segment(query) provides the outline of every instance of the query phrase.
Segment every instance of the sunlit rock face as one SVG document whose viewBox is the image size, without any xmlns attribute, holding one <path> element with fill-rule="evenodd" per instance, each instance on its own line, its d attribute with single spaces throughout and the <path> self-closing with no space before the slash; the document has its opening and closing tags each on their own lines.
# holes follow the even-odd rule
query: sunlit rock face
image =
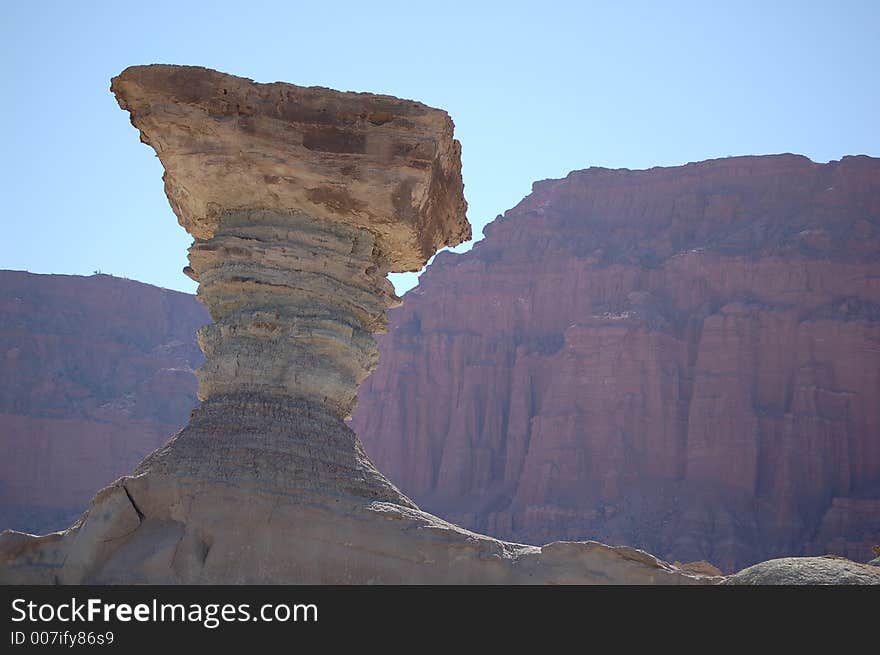
<svg viewBox="0 0 880 655">
<path fill-rule="evenodd" d="M 473 530 L 524 543 L 590 538 L 638 546 L 672 561 L 709 560 L 728 572 L 769 557 L 833 553 L 865 562 L 880 539 L 877 507 L 880 500 L 880 160 L 858 155 L 822 165 L 796 155 L 731 158 L 639 171 L 592 168 L 535 184 L 531 194 L 484 229 L 486 237 L 465 254 L 441 253 L 392 316 L 389 334 L 380 337 L 381 363 L 362 388 L 353 424 L 377 466 L 420 506 Z"/>
<path fill-rule="evenodd" d="M 298 214 L 369 229 L 377 238 L 392 271 L 418 270 L 439 247 L 457 244 L 470 238 L 461 174 L 460 145 L 453 137 L 453 124 L 447 113 L 414 101 L 365 93 L 344 93 L 318 87 L 300 87 L 285 83 L 263 84 L 199 67 L 154 65 L 129 68 L 112 81 L 112 91 L 165 167 L 165 191 L 181 224 L 199 241 L 215 237 L 225 213 L 257 209 L 284 214 Z"/>
<path fill-rule="evenodd" d="M 200 283 L 199 296 L 215 321 L 198 332 L 206 361 L 198 372 L 200 400 L 187 426 L 128 475 L 98 493 L 81 519 L 67 532 L 38 537 L 8 531 L 0 537 L 0 580 L 7 582 L 114 583 L 451 583 L 632 582 L 665 584 L 717 582 L 720 578 L 669 565 L 641 551 L 587 542 L 539 547 L 505 543 L 466 531 L 419 510 L 375 469 L 344 420 L 353 408 L 358 385 L 378 362 L 372 333 L 386 328 L 384 310 L 397 302 L 385 273 L 417 269 L 442 245 L 455 245 L 470 236 L 461 181 L 459 148 L 447 113 L 411 101 L 280 84 L 264 85 L 205 69 L 162 65 L 129 68 L 111 83 L 118 101 L 165 166 L 165 190 L 182 225 L 195 237 L 186 271 Z"/>
</svg>

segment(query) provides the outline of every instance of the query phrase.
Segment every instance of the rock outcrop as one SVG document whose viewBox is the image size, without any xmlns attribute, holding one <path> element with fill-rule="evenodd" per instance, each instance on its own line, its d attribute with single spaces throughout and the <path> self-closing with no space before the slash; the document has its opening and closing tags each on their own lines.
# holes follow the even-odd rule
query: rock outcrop
<svg viewBox="0 0 880 655">
<path fill-rule="evenodd" d="M 392 316 L 389 334 L 380 338 L 381 364 L 364 385 L 353 424 L 378 468 L 423 508 L 471 529 L 526 543 L 591 538 L 641 547 L 671 561 L 707 560 L 729 572 L 769 557 L 834 553 L 865 562 L 880 539 L 880 169 L 880 160 L 858 155 L 822 165 L 796 155 L 731 158 L 643 171 L 589 169 L 534 184 L 533 193 L 485 229 L 486 238 L 465 254 L 441 253 Z"/>
<path fill-rule="evenodd" d="M 165 190 L 182 225 L 195 237 L 187 271 L 200 282 L 199 295 L 215 321 L 198 332 L 206 360 L 198 375 L 200 400 L 187 426 L 128 475 L 98 493 L 85 514 L 69 531 L 39 537 L 6 531 L 0 538 L 0 580 L 5 582 L 150 583 L 708 583 L 720 578 L 671 566 L 641 551 L 589 542 L 549 544 L 543 548 L 506 543 L 459 528 L 419 510 L 375 469 L 344 420 L 353 406 L 358 385 L 375 365 L 378 353 L 371 333 L 385 328 L 384 310 L 397 302 L 385 273 L 418 268 L 438 247 L 468 239 L 458 147 L 446 112 L 396 98 L 275 84 L 263 85 L 202 68 L 163 66 L 132 67 L 113 80 L 112 91 L 165 166 Z"/>
<path fill-rule="evenodd" d="M 838 557 L 793 557 L 765 561 L 747 568 L 725 579 L 724 584 L 732 585 L 880 585 L 880 571 L 877 567 L 859 563 Z"/>
<path fill-rule="evenodd" d="M 0 527 L 32 532 L 46 532 L 69 526 L 100 488 L 128 471 L 185 424 L 196 401 L 196 385 L 192 370 L 204 360 L 193 335 L 196 329 L 210 320 L 204 309 L 189 295 L 106 275 L 80 276 L 31 274 L 17 271 L 0 271 L 0 452 Z"/>
</svg>

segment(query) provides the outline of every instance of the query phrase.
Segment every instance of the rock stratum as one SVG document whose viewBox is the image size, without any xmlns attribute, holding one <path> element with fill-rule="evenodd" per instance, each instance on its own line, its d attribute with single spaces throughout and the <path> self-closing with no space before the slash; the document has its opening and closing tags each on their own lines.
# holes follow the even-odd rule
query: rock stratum
<svg viewBox="0 0 880 655">
<path fill-rule="evenodd" d="M 373 333 L 386 328 L 385 309 L 399 303 L 385 273 L 418 268 L 440 247 L 469 239 L 457 141 L 448 114 L 412 101 L 281 84 L 261 84 L 201 68 L 157 65 L 129 68 L 111 82 L 117 100 L 165 166 L 165 191 L 182 225 L 195 237 L 186 271 L 200 283 L 198 295 L 214 320 L 197 333 L 206 360 L 198 372 L 199 400 L 187 426 L 129 474 L 99 492 L 79 520 L 68 530 L 39 537 L 9 530 L 0 535 L 0 582 L 11 583 L 712 583 L 721 578 L 668 564 L 642 551 L 590 542 L 559 542 L 540 547 L 508 543 L 464 530 L 422 511 L 376 470 L 345 420 L 353 407 L 358 386 L 378 361 Z"/>
<path fill-rule="evenodd" d="M 771 557 L 832 553 L 863 562 L 872 558 L 871 545 L 880 542 L 880 160 L 858 155 L 822 165 L 795 155 L 732 158 L 640 171 L 593 168 L 534 184 L 532 194 L 485 228 L 485 238 L 465 254 L 440 253 L 391 317 L 391 330 L 380 338 L 382 362 L 360 391 L 361 403 L 353 424 L 374 462 L 420 506 L 468 528 L 527 543 L 590 538 L 644 548 L 670 561 L 707 560 L 729 572 Z"/>
<path fill-rule="evenodd" d="M 80 515 L 92 496 L 104 485 L 131 470 L 144 456 L 161 445 L 186 422 L 196 401 L 196 384 L 192 371 L 204 360 L 194 337 L 195 331 L 210 320 L 205 310 L 192 296 L 110 276 L 39 275 L 14 271 L 0 271 L 0 451 L 0 527 L 39 533 L 65 528 Z"/>
</svg>

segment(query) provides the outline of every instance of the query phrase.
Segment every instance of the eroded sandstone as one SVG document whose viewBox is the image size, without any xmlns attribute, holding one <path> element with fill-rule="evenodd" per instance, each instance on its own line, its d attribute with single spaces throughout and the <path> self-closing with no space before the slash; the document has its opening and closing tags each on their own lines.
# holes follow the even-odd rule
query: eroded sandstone
<svg viewBox="0 0 880 655">
<path fill-rule="evenodd" d="M 357 386 L 375 365 L 378 352 L 371 333 L 385 329 L 385 309 L 397 302 L 385 273 L 419 268 L 439 246 L 456 244 L 470 236 L 461 184 L 459 150 L 446 112 L 396 98 L 276 84 L 263 85 L 199 67 L 150 66 L 129 68 L 113 80 L 112 89 L 166 169 L 165 190 L 182 225 L 195 237 L 187 272 L 200 282 L 199 295 L 215 321 L 198 332 L 206 361 L 198 373 L 201 401 L 187 426 L 128 475 L 100 492 L 80 520 L 66 532 L 37 537 L 6 531 L 0 538 L 0 579 L 5 582 L 118 583 L 713 583 L 719 577 L 674 567 L 642 551 L 587 542 L 559 542 L 540 547 L 506 543 L 459 528 L 419 510 L 375 469 L 344 420 L 354 405 Z"/>
</svg>

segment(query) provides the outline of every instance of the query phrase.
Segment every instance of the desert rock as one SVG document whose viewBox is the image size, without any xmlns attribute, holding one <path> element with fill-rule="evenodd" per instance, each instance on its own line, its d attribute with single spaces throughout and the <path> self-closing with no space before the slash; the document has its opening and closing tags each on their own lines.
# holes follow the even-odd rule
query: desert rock
<svg viewBox="0 0 880 655">
<path fill-rule="evenodd" d="M 65 532 L 36 537 L 9 531 L 0 536 L 0 578 L 3 582 L 112 583 L 713 583 L 720 579 L 677 568 L 639 550 L 587 542 L 558 542 L 539 547 L 507 543 L 470 532 L 421 511 L 377 471 L 344 421 L 354 404 L 358 385 L 375 365 L 378 353 L 371 333 L 385 329 L 385 309 L 397 302 L 385 273 L 418 268 L 437 248 L 469 237 L 460 173 L 459 148 L 446 112 L 395 98 L 274 84 L 265 85 L 200 68 L 157 65 L 128 68 L 111 85 L 145 142 L 155 149 L 165 167 L 165 190 L 182 225 L 195 237 L 188 272 L 200 282 L 199 295 L 215 321 L 198 332 L 206 360 L 198 374 L 200 403 L 187 426 L 128 475 L 98 493 L 79 522 Z"/>
<path fill-rule="evenodd" d="M 874 567 L 854 562 L 844 558 L 830 557 L 801 557 L 770 560 L 754 565 L 726 578 L 723 584 L 736 585 L 835 585 L 839 584 L 856 585 L 880 585 L 880 570 Z"/>
</svg>

